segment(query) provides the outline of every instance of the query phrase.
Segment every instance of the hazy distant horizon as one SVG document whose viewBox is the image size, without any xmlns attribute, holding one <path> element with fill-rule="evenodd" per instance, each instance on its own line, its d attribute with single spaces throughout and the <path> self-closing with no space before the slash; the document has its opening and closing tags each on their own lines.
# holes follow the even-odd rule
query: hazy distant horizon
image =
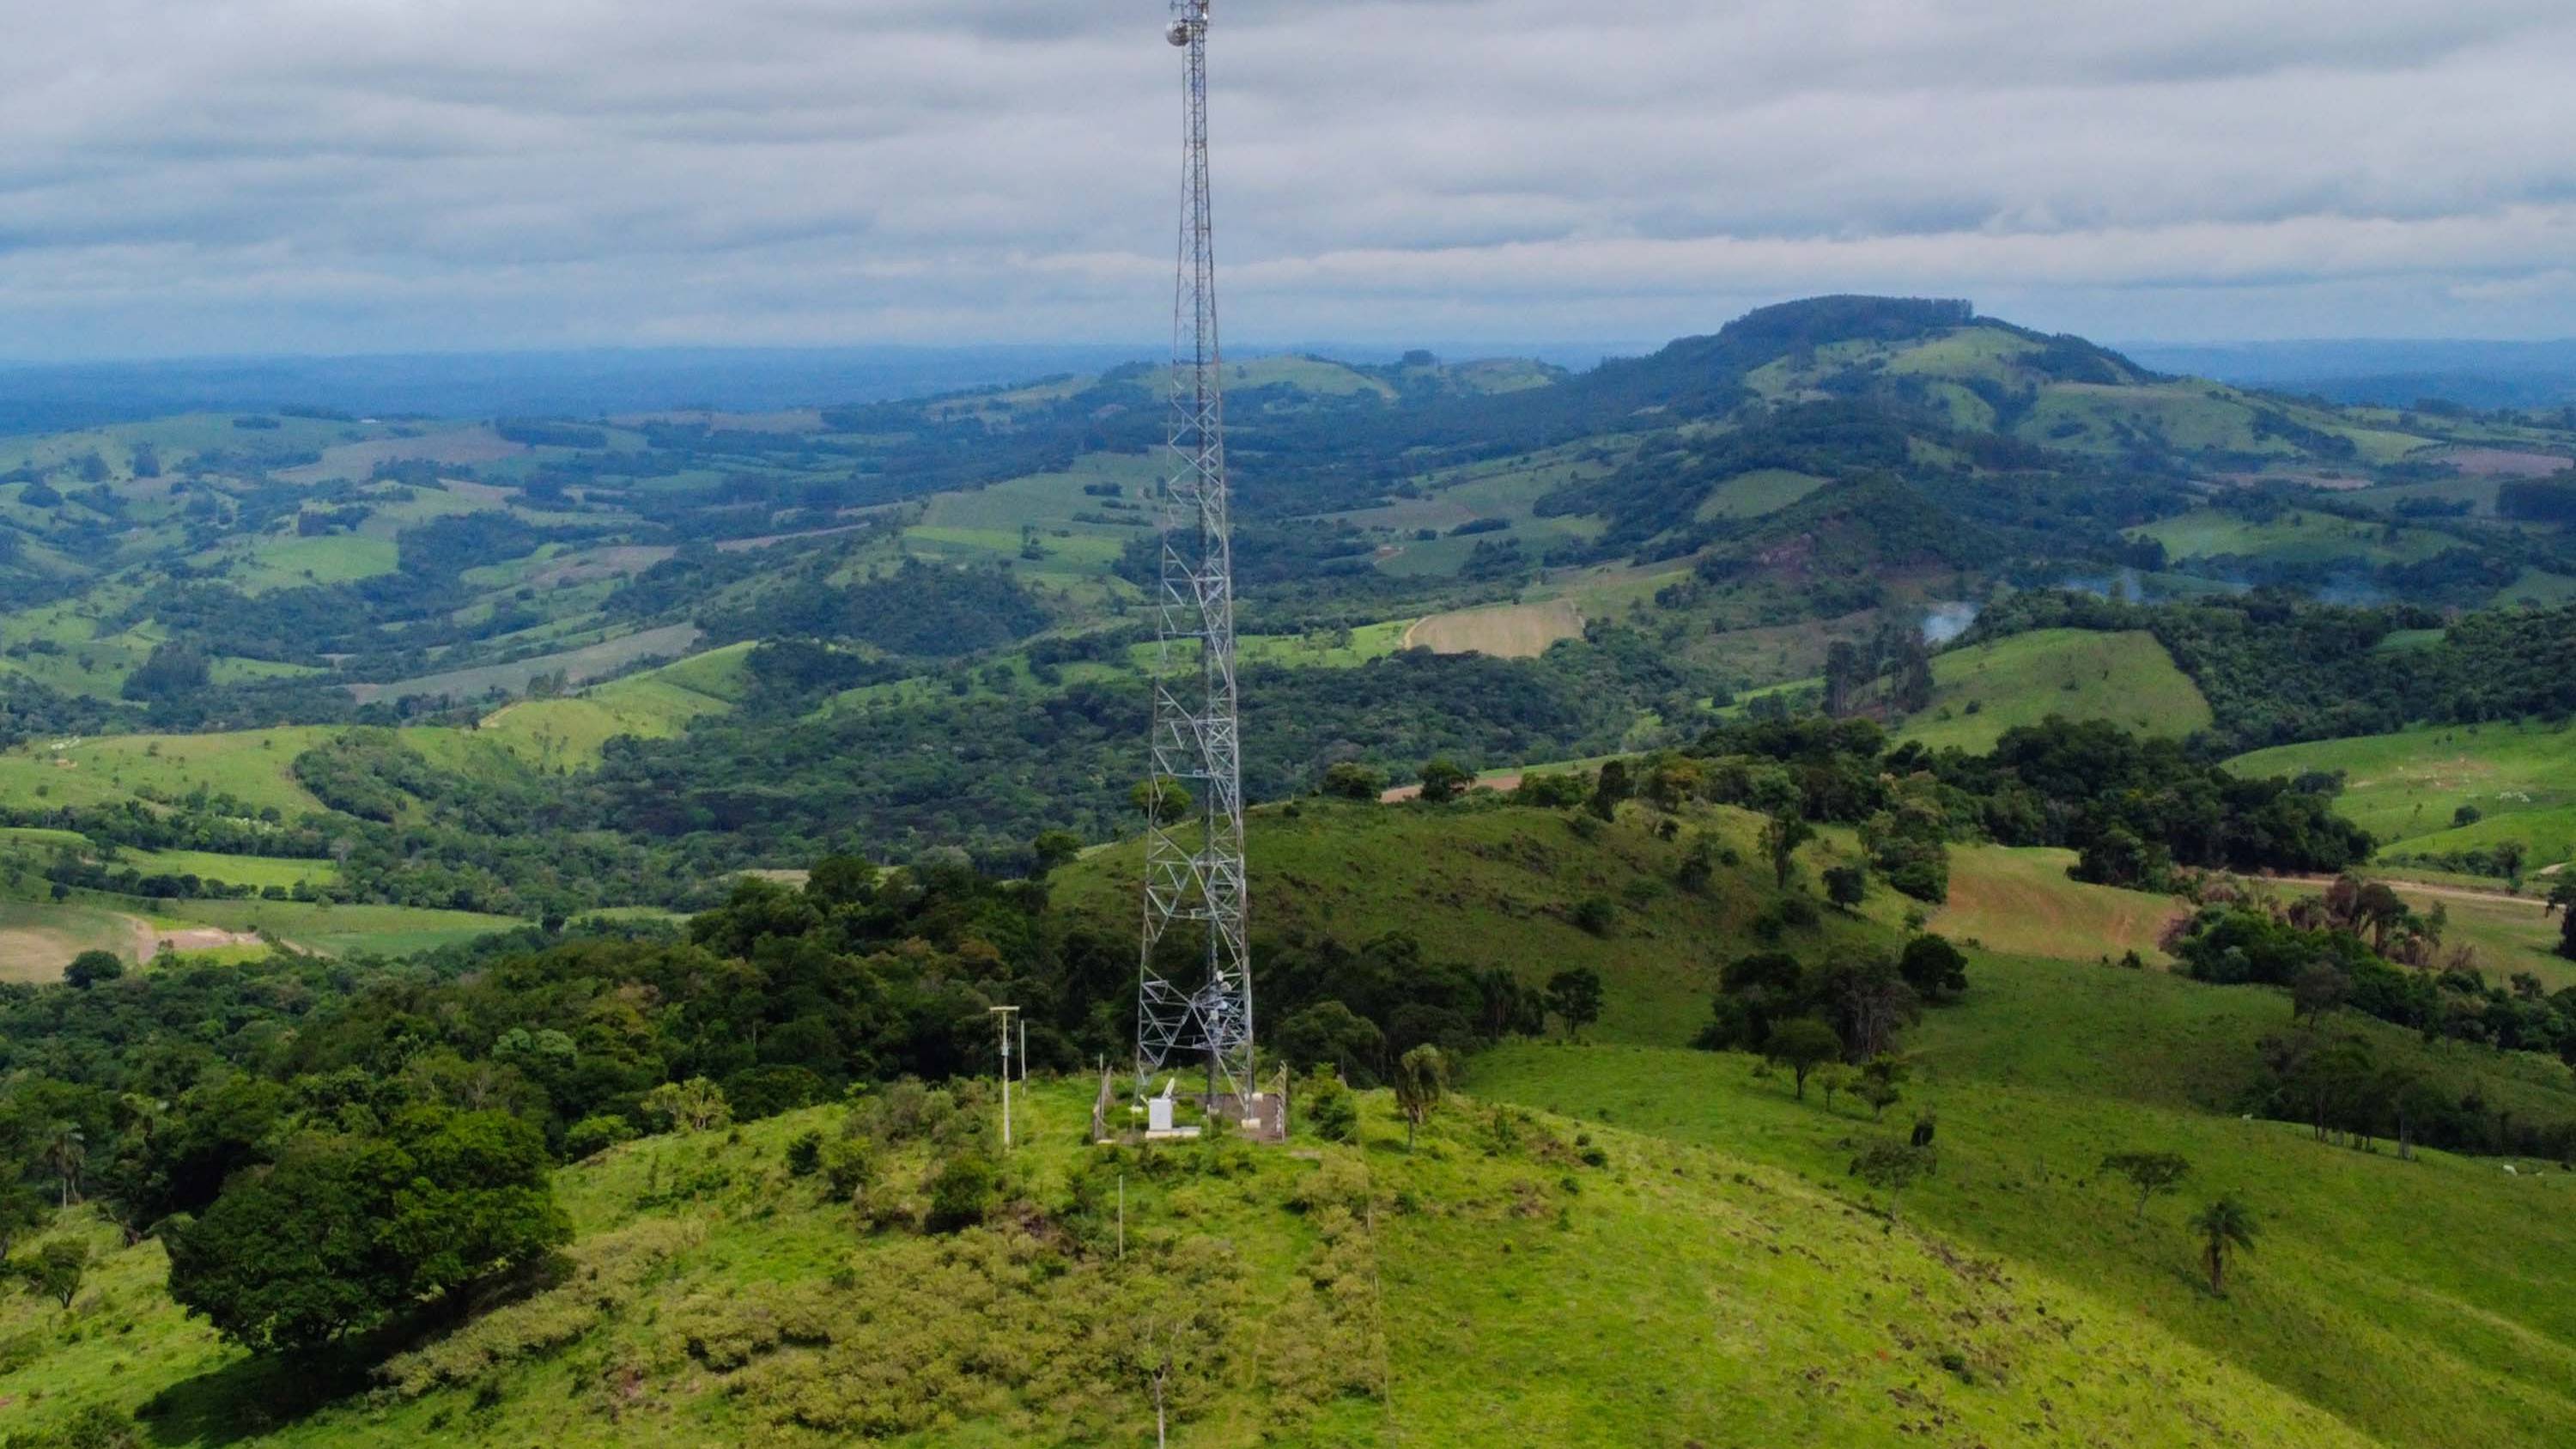
<svg viewBox="0 0 2576 1449">
<path fill-rule="evenodd" d="M 515 413 L 584 415 L 702 407 L 738 411 L 893 400 L 1159 360 L 1169 344 L 1141 342 L 821 347 L 613 347 L 180 357 L 68 362 L 0 359 L 0 433 L 87 427 L 183 411 L 250 411 L 302 406 L 375 414 L 475 417 Z M 2476 406 L 2556 406 L 2576 401 L 2576 341 L 2520 342 L 2472 339 L 2286 339 L 2217 343 L 2167 343 L 2107 341 L 2150 368 L 2252 385 L 2321 390 L 2347 400 L 2401 402 L 2437 396 Z M 1417 346 L 1452 361 L 1489 357 L 1532 357 L 1579 372 L 1609 357 L 1645 356 L 1671 340 L 1493 341 L 1431 339 L 1417 342 L 1247 341 L 1227 349 L 1239 358 L 1294 351 L 1358 363 L 1389 362 Z"/>
<path fill-rule="evenodd" d="M 2576 337 L 2576 208 L 2563 151 L 2576 126 L 2576 11 L 2559 0 L 2202 0 L 2114 10 L 2022 0 L 1746 0 L 1720 7 L 1530 0 L 1230 0 L 1210 37 L 1220 291 L 1238 337 L 1635 337 L 1706 329 L 1761 302 L 1815 291 L 1964 296 L 2028 326 L 2101 338 Z M 103 0 L 29 10 L 12 33 L 15 84 L 0 99 L 0 339 L 34 360 L 673 346 L 919 344 L 1011 337 L 1044 344 L 1155 333 L 1170 309 L 1180 75 L 1158 0 L 1124 4 L 626 0 L 453 0 L 437 6 Z"/>
</svg>

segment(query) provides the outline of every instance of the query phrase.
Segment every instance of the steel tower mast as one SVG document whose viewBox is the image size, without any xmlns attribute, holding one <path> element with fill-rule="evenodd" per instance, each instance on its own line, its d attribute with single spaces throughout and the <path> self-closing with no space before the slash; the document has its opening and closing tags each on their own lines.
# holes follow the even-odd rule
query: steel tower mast
<svg viewBox="0 0 2576 1449">
<path fill-rule="evenodd" d="M 1210 0 L 1175 0 L 1165 38 L 1185 53 L 1184 181 L 1175 303 L 1168 472 L 1159 491 L 1160 566 L 1155 605 L 1157 629 L 1137 1049 L 1138 1080 L 1194 1057 L 1204 1057 L 1209 1093 L 1249 1105 L 1253 1094 L 1253 1028 L 1240 776 L 1233 599 L 1208 158 L 1206 44 Z M 1203 947 L 1185 968 L 1165 945 L 1177 930 Z M 1191 799 L 1187 809 L 1166 808 L 1181 792 Z"/>
</svg>

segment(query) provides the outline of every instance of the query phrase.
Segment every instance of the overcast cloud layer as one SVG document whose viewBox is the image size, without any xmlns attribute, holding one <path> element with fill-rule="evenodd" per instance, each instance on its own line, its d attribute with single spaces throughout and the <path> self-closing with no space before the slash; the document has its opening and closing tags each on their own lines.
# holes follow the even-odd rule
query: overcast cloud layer
<svg viewBox="0 0 2576 1449">
<path fill-rule="evenodd" d="M 1991 314 L 2113 338 L 2576 335 L 2576 8 L 2565 0 L 1741 0 L 1217 0 L 1212 59 L 1221 289 L 1233 339 L 1655 338 L 1708 329 L 1760 301 L 1840 289 L 1969 296 Z M 1152 340 L 1166 328 L 1177 171 L 1179 69 L 1154 0 L 686 0 L 91 0 L 12 7 L 10 80 L 0 100 L 0 356 L 58 357 L 543 346 Z"/>
</svg>

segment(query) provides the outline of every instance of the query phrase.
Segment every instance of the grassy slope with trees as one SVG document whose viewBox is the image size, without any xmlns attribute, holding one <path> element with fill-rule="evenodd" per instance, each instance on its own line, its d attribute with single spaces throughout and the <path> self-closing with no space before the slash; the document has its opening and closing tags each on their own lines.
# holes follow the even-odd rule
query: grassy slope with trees
<svg viewBox="0 0 2576 1449">
<path fill-rule="evenodd" d="M 1152 1377 L 1103 1311 L 1190 1295 L 1210 1306 L 1178 1344 L 1169 1402 L 1190 1443 L 1483 1442 L 1508 1423 L 1642 1442 L 1793 1443 L 1931 1428 L 2032 1445 L 2110 1431 L 2137 1442 L 2454 1444 L 2576 1425 L 2576 1401 L 2557 1393 L 2576 1341 L 2550 1277 L 2564 1216 L 2537 1202 L 2566 1184 L 2419 1147 L 2410 1162 L 2236 1115 L 2276 1092 L 2263 1043 L 2292 1026 L 2283 994 L 2095 963 L 1967 953 L 1967 983 L 1900 1034 L 1892 1105 L 1805 1091 L 1752 1055 L 1680 1046 L 1734 960 L 1770 949 L 1812 962 L 1905 940 L 1902 899 L 1875 887 L 1855 912 L 1782 913 L 1860 848 L 1833 828 L 1797 850 L 1784 894 L 1738 808 L 1680 799 L 1615 806 L 1307 803 L 1254 816 L 1268 998 L 1289 1018 L 1321 988 L 1367 1003 L 1364 960 L 1325 970 L 1327 933 L 1356 950 L 1401 925 L 1425 962 L 1504 963 L 1535 989 L 1565 968 L 1598 970 L 1607 1000 L 1573 1043 L 1561 1014 L 1541 1018 L 1547 1038 L 1474 1054 L 1413 1150 L 1387 1092 L 1361 1097 L 1357 1145 L 1320 1141 L 1320 1162 L 1233 1144 L 1117 1158 L 1076 1146 L 1090 1085 L 1079 1069 L 1022 1104 L 1023 1153 L 1001 1163 L 988 1093 L 938 1104 L 898 1088 L 727 1126 L 678 1095 L 625 1097 L 680 1130 L 607 1146 L 554 1173 L 565 1258 L 472 1310 L 397 1319 L 315 1354 L 248 1357 L 172 1306 L 158 1285 L 172 1224 L 130 1247 L 111 1224 L 121 1129 L 103 1119 L 80 1207 L 40 1214 L 15 1251 L 79 1240 L 95 1254 L 68 1309 L 32 1293 L 0 1308 L 0 1390 L 29 1408 L 22 1435 L 138 1433 L 142 1442 L 591 1442 L 648 1437 L 1078 1441 L 1151 1432 Z M 310 974 L 301 1069 L 359 1068 L 290 1082 L 280 1126 L 365 1079 L 387 1044 L 441 1014 L 461 1024 L 379 1093 L 589 1111 L 538 1033 L 549 972 L 489 969 L 385 984 L 331 1008 L 360 978 Z M 1078 1003 L 1006 976 L 1036 946 L 1000 895 L 954 882 L 867 930 L 1048 1008 L 1034 1037 L 1047 1064 L 1074 1068 L 1089 1014 Z M 819 917 L 757 890 L 696 933 L 707 949 L 729 1012 L 794 1010 Z M 2564 1068 L 2340 1019 L 2380 1051 L 2526 1115 L 2576 1112 Z M 1059 958 L 1093 930 L 1128 938 L 1124 854 L 1100 851 L 1061 868 L 1049 885 Z M 2183 1217 L 2217 1193 L 2241 1194 L 2260 1230 L 2214 1298 Z M 981 993 L 954 1003 L 957 1038 L 878 1035 L 882 1071 L 910 1061 L 974 1071 L 982 1046 Z M 2181 1152 L 2193 1175 L 2144 1211 L 2101 1159 L 2125 1150 Z M 1864 1182 L 1850 1167 L 1929 1111 L 1938 1170 Z M 702 1069 L 720 1040 L 674 1022 L 647 1035 L 678 1055 L 608 1091 Z M 1597 934 L 1559 918 L 1578 889 L 1619 903 Z M 1738 852 L 1694 887 L 1676 881 L 1703 836 Z M 669 951 L 599 941 L 558 951 L 565 964 Z M 1301 1121 L 1337 1133 L 1329 1089 L 1309 1084 Z M 1372 1007 L 1389 1031 L 1443 1032 L 1398 1003 Z M 198 1129 L 186 1103 L 157 1130 L 176 1154 Z M 762 1113 L 757 1072 L 716 1100 Z M 1125 1174 L 1129 1258 L 1117 1258 L 1116 1177 Z M 714 1007 L 695 987 L 670 999 L 688 1017 Z M 821 900 L 864 888 L 826 870 Z M 60 987 L 15 1009 L 78 1004 Z M 582 1029 L 566 1064 L 606 1047 Z M 1422 996 L 1420 966 L 1389 983 Z"/>
</svg>

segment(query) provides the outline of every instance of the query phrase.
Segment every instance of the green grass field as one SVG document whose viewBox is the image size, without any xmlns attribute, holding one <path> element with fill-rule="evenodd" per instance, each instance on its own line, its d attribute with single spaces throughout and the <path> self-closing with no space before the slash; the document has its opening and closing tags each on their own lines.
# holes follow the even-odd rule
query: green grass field
<svg viewBox="0 0 2576 1449">
<path fill-rule="evenodd" d="M 263 932 L 301 948 L 333 956 L 365 954 L 399 956 L 470 941 L 481 936 L 527 924 L 516 919 L 480 913 L 384 905 L 235 900 L 179 902 L 177 908 L 187 921 L 226 930 Z"/>
<path fill-rule="evenodd" d="M 2205 698 L 2153 636 L 2143 631 L 2104 633 L 2075 630 L 2039 630 L 1936 655 L 1933 662 L 1935 689 L 1930 707 L 1907 718 L 1897 729 L 1897 738 L 1976 752 L 1987 750 L 2010 727 L 2036 724 L 2052 714 L 2077 719 L 2106 719 L 2140 733 L 2182 736 L 2211 724 L 2213 716 Z"/>
<path fill-rule="evenodd" d="M 2493 724 L 2418 727 L 2394 734 L 2323 741 L 2257 751 L 2230 762 L 2230 768 L 2251 776 L 2341 770 L 2348 780 L 2335 808 L 2399 854 L 2446 854 L 2517 838 L 2531 848 L 2533 866 L 2576 858 L 2576 733 L 2545 725 Z M 2483 818 L 2464 829 L 2452 823 L 2463 806 L 2478 810 Z"/>
<path fill-rule="evenodd" d="M 1905 1220 L 1957 1243 L 1974 1270 L 2014 1284 L 2077 1284 L 2126 1313 L 2060 1312 L 2077 1339 L 2154 1327 L 2267 1389 L 2197 1421 L 2186 1442 L 2242 1444 L 2360 1442 L 2400 1445 L 2561 1442 L 2576 1434 L 2576 1314 L 2563 1287 L 2564 1221 L 2576 1177 L 2506 1177 L 2494 1164 L 2424 1152 L 2413 1162 L 2314 1143 L 2293 1126 L 2157 1104 L 2193 1060 L 2191 1039 L 2242 1035 L 2257 1018 L 2286 1019 L 2276 994 L 2254 996 L 2240 1013 L 2205 989 L 2160 974 L 2047 963 L 2016 968 L 1980 958 L 1969 1004 L 1927 1021 L 1917 1040 L 1918 1077 L 1900 1110 L 1937 1109 L 1940 1170 L 1904 1194 Z M 1824 1183 L 1849 1184 L 1844 1165 L 1873 1130 L 1863 1107 L 1793 1101 L 1784 1078 L 1756 1078 L 1750 1057 L 1659 1049 L 1510 1047 L 1478 1062 L 1478 1092 L 1735 1154 Z M 2238 1262 L 2227 1299 L 2207 1294 L 2180 1219 L 2220 1190 L 2242 1194 L 2265 1225 L 2258 1249 Z M 2177 1150 L 2195 1166 L 2184 1201 L 2158 1203 L 2136 1224 L 2124 1182 L 2101 1180 L 2100 1158 L 2118 1150 Z M 2276 1393 L 2314 1417 L 2258 1427 L 2253 1406 L 2285 1410 Z M 2089 973 L 2079 1005 L 2062 997 L 2068 973 Z M 2090 1411 L 2069 1416 L 2067 1431 L 2099 1423 Z M 2078 1014 L 2101 1029 L 2065 1034 Z"/>
<path fill-rule="evenodd" d="M 2130 530 L 2131 536 L 2156 539 L 2176 560 L 2215 557 L 2261 558 L 2288 563 L 2330 563 L 2349 559 L 2368 565 L 2420 562 L 2455 545 L 2444 535 L 2416 529 L 2395 529 L 2391 539 L 2391 526 L 2347 519 L 2328 514 L 2292 510 L 2270 523 L 2256 523 L 2219 510 L 2202 509 Z"/>
<path fill-rule="evenodd" d="M 337 732 L 329 726 L 300 726 L 219 734 L 109 736 L 81 739 L 57 750 L 44 741 L 0 754 L 0 803 L 23 807 L 100 804 L 125 800 L 147 787 L 170 796 L 183 796 L 199 786 L 237 798 L 254 809 L 273 806 L 289 816 L 320 809 L 320 802 L 293 779 L 289 767 L 297 754 Z"/>
<path fill-rule="evenodd" d="M 2158 943 L 2164 925 L 2186 909 L 2179 900 L 2070 880 L 2065 872 L 2076 862 L 2072 850 L 1952 844 L 1949 900 L 1932 914 L 1931 928 L 1955 939 L 1976 942 L 1998 953 L 2087 961 L 2135 950 L 2150 963 L 2165 960 Z"/>
<path fill-rule="evenodd" d="M 656 740 L 679 735 L 693 719 L 730 710 L 732 704 L 686 686 L 668 672 L 656 670 L 599 685 L 575 697 L 518 701 L 485 717 L 471 734 L 475 742 L 499 747 L 526 764 L 547 772 L 595 768 L 606 741 L 623 735 Z M 454 731 L 412 730 L 405 734 L 417 744 L 427 735 L 454 735 Z M 693 677 L 717 677 L 710 670 Z"/>
<path fill-rule="evenodd" d="M 149 850 L 126 848 L 119 852 L 118 862 L 148 874 L 195 875 L 203 879 L 262 888 L 273 886 L 290 888 L 302 882 L 319 887 L 338 879 L 338 868 L 333 861 L 239 855 L 181 850 Z"/>
<path fill-rule="evenodd" d="M 1781 469 L 1763 469 L 1734 476 L 1719 484 L 1700 505 L 1695 515 L 1702 519 L 1753 517 L 1773 512 L 1807 496 L 1828 481 L 1818 476 Z"/>
</svg>

